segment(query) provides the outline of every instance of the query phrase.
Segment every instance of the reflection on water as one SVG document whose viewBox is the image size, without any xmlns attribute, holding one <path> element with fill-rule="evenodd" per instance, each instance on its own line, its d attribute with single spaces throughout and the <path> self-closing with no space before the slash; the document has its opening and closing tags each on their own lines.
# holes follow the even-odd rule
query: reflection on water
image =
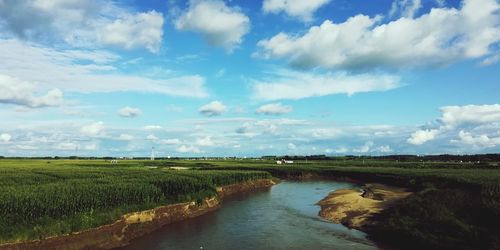
<svg viewBox="0 0 500 250">
<path fill-rule="evenodd" d="M 372 249 L 376 248 L 371 242 L 365 239 L 365 235 L 361 232 L 349 229 L 341 225 L 327 222 L 318 217 L 319 207 L 315 204 L 333 190 L 352 187 L 354 184 L 328 181 L 311 181 L 291 182 L 287 181 L 272 187 L 269 191 L 265 191 L 236 195 L 225 200 L 219 210 L 204 215 L 199 217 L 171 224 L 149 235 L 134 241 L 126 249 L 252 249 Z"/>
</svg>

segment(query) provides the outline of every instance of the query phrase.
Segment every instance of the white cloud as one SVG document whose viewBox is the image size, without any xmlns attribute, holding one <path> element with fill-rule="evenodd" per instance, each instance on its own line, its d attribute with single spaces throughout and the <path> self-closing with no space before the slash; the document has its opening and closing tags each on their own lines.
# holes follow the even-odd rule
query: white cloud
<svg viewBox="0 0 500 250">
<path fill-rule="evenodd" d="M 145 138 L 148 140 L 150 140 L 155 141 L 159 139 L 159 138 L 154 135 L 154 134 L 150 134 Z"/>
<path fill-rule="evenodd" d="M 121 135 L 117 138 L 120 140 L 126 141 L 130 141 L 134 139 L 134 136 L 127 134 L 119 134 Z"/>
<path fill-rule="evenodd" d="M 146 13 L 141 13 L 129 15 L 118 19 L 111 23 L 104 26 L 100 34 L 102 43 L 122 47 L 128 49 L 140 47 L 144 47 L 153 52 L 158 52 L 162 41 L 164 19 L 162 14 L 155 11 L 151 11 Z"/>
<path fill-rule="evenodd" d="M 215 77 L 219 78 L 224 76 L 226 74 L 226 70 L 225 68 L 221 68 L 220 71 L 219 69 L 215 75 Z"/>
<path fill-rule="evenodd" d="M 337 137 L 343 134 L 343 133 L 342 129 L 338 128 L 315 128 L 317 129 L 312 129 L 311 133 L 312 137 L 322 139 L 332 139 Z"/>
<path fill-rule="evenodd" d="M 248 122 L 245 122 L 242 126 L 237 128 L 235 131 L 238 134 L 243 135 L 247 137 L 253 137 L 259 134 L 252 130 L 254 130 L 254 128 L 252 124 Z"/>
<path fill-rule="evenodd" d="M 242 43 L 243 37 L 250 29 L 250 19 L 236 7 L 228 7 L 223 1 L 215 0 L 208 0 L 206 1 L 190 1 L 189 8 L 179 17 L 175 21 L 175 26 L 178 30 L 187 31 L 192 31 L 201 33 L 208 43 L 214 46 L 222 47 L 230 52 L 237 46 Z"/>
<path fill-rule="evenodd" d="M 418 11 L 422 8 L 422 5 L 421 0 L 396 0 L 392 3 L 391 8 L 388 14 L 392 17 L 398 15 L 408 18 L 413 18 Z"/>
<path fill-rule="evenodd" d="M 162 129 L 162 127 L 158 125 L 147 125 L 143 127 L 143 129 L 148 130 L 157 130 Z"/>
<path fill-rule="evenodd" d="M 383 145 L 378 147 L 374 150 L 381 153 L 388 153 L 393 152 L 393 149 L 388 145 Z"/>
<path fill-rule="evenodd" d="M 497 146 L 492 142 L 495 142 L 496 135 L 498 132 L 498 128 L 497 124 L 500 124 L 500 104 L 493 104 L 489 105 L 475 105 L 453 106 L 445 106 L 440 108 L 442 115 L 436 120 L 440 123 L 436 128 L 420 130 L 413 133 L 407 140 L 408 143 L 415 145 L 420 145 L 430 140 L 434 140 L 437 135 L 444 134 L 458 134 L 460 140 L 451 140 L 454 142 L 459 142 L 463 144 L 474 145 L 477 147 L 488 147 L 484 145 Z M 472 130 L 476 130 L 476 133 L 481 132 L 478 136 L 475 136 L 469 132 L 464 131 L 465 128 Z"/>
<path fill-rule="evenodd" d="M 198 75 L 175 75 L 168 77 L 149 78 L 138 75 L 132 75 L 124 74 L 114 66 L 120 57 L 109 52 L 96 50 L 75 50 L 55 49 L 14 40 L 0 40 L 0 74 L 8 75 L 20 79 L 25 82 L 31 82 L 47 88 L 56 88 L 66 92 L 78 92 L 87 93 L 98 92 L 133 91 L 147 93 L 157 93 L 177 96 L 206 97 L 207 93 L 204 87 L 204 78 Z"/>
<path fill-rule="evenodd" d="M 207 104 L 201 107 L 200 107 L 198 111 L 202 114 L 209 117 L 213 116 L 217 116 L 222 114 L 226 112 L 227 111 L 227 107 L 222 104 L 222 103 L 218 101 L 214 101 L 212 102 Z"/>
<path fill-rule="evenodd" d="M 353 152 L 362 153 L 366 153 L 370 152 L 371 149 L 374 145 L 375 144 L 371 141 L 367 141 L 366 143 L 358 148 L 353 149 Z"/>
<path fill-rule="evenodd" d="M 472 147 L 481 149 L 482 148 L 487 148 L 494 147 L 500 145 L 500 135 L 497 135 L 497 137 L 491 137 L 491 138 L 486 134 L 475 135 L 470 132 L 468 132 L 461 130 L 458 135 L 458 136 L 460 140 L 452 140 L 452 143 L 456 143 L 468 145 L 472 146 Z"/>
<path fill-rule="evenodd" d="M 334 74 L 330 73 L 319 74 L 285 70 L 274 71 L 274 75 L 270 79 L 254 80 L 253 84 L 254 94 L 254 98 L 269 100 L 290 99 L 300 99 L 319 96 L 323 96 L 335 94 L 343 94 L 352 95 L 356 93 L 379 91 L 385 91 L 396 88 L 400 86 L 399 77 L 393 75 L 383 74 L 364 74 L 352 75 L 345 73 L 338 73 Z"/>
<path fill-rule="evenodd" d="M 292 112 L 293 108 L 291 106 L 283 105 L 280 103 L 270 103 L 272 104 L 267 104 L 260 107 L 256 110 L 256 113 L 260 114 L 271 115 L 279 115 L 288 113 Z"/>
<path fill-rule="evenodd" d="M 142 112 L 141 110 L 137 108 L 134 108 L 127 106 L 119 110 L 118 114 L 123 117 L 130 117 L 128 118 L 136 117 L 142 114 Z"/>
<path fill-rule="evenodd" d="M 411 134 L 410 138 L 407 139 L 407 142 L 414 145 L 420 145 L 428 141 L 433 140 L 438 133 L 440 131 L 437 129 L 427 129 L 425 130 L 418 130 Z"/>
<path fill-rule="evenodd" d="M 53 106 L 60 106 L 64 102 L 63 95 L 62 91 L 56 88 L 48 91 L 46 94 L 37 96 L 35 92 L 37 88 L 35 84 L 23 81 L 17 78 L 6 75 L 0 74 L 0 103 L 5 103 L 19 105 L 31 108 L 35 108 Z"/>
<path fill-rule="evenodd" d="M 435 0 L 435 2 L 438 6 L 442 7 L 446 4 L 446 0 Z"/>
<path fill-rule="evenodd" d="M 500 61 L 500 53 L 498 53 L 496 54 L 486 58 L 482 61 L 481 61 L 479 65 L 482 66 L 489 66 L 495 64 Z"/>
<path fill-rule="evenodd" d="M 5 143 L 9 142 L 12 138 L 12 136 L 11 135 L 6 133 L 2 133 L 1 135 L 0 133 L 0 141 L 1 143 Z"/>
<path fill-rule="evenodd" d="M 327 148 L 329 149 L 325 149 L 325 153 L 330 154 L 332 153 L 341 154 L 347 153 L 350 150 L 346 147 L 340 147 L 333 149 Z"/>
<path fill-rule="evenodd" d="M 200 149 L 196 147 L 192 146 L 181 145 L 181 146 L 176 149 L 177 152 L 184 153 L 201 153 Z"/>
<path fill-rule="evenodd" d="M 92 137 L 101 136 L 104 134 L 105 126 L 104 128 L 104 123 L 101 121 L 97 122 L 95 122 L 81 127 L 80 131 L 83 135 Z"/>
<path fill-rule="evenodd" d="M 35 150 L 40 149 L 36 146 L 30 145 L 16 144 L 18 145 L 14 145 L 15 150 L 16 149 L 23 150 L 32 151 L 30 150 Z"/>
<path fill-rule="evenodd" d="M 89 151 L 94 151 L 98 149 L 99 148 L 97 144 L 86 144 L 88 145 L 83 145 L 83 148 L 81 149 Z"/>
<path fill-rule="evenodd" d="M 176 138 L 174 139 L 163 139 L 158 142 L 159 144 L 170 145 L 176 145 L 181 143 L 182 142 L 178 139 Z"/>
<path fill-rule="evenodd" d="M 316 10 L 330 2 L 332 0 L 306 0 L 308 1 L 300 0 L 264 0 L 262 8 L 265 13 L 278 13 L 283 12 L 292 17 L 296 18 L 305 22 L 311 21 L 313 15 Z"/>
<path fill-rule="evenodd" d="M 215 144 L 212 140 L 211 136 L 205 136 L 205 137 L 197 139 L 196 141 L 196 145 L 199 146 L 205 146 L 203 147 L 210 146 L 214 146 Z"/>
<path fill-rule="evenodd" d="M 71 150 L 77 150 L 78 148 L 78 144 L 70 142 L 61 142 L 55 146 L 56 149 L 61 150 L 66 150 L 64 151 Z"/>
<path fill-rule="evenodd" d="M 491 105 L 476 105 L 454 106 L 449 106 L 441 107 L 440 109 L 442 113 L 440 120 L 445 126 L 449 126 L 454 127 L 458 125 L 465 124 L 476 124 L 496 122 L 500 122 L 500 104 L 493 104 Z"/>
<path fill-rule="evenodd" d="M 60 142 L 54 146 L 55 149 L 65 151 L 73 151 L 77 152 L 78 150 L 93 151 L 97 150 L 98 148 L 97 144 L 93 143 L 80 145 L 80 144 L 72 142 Z"/>
<path fill-rule="evenodd" d="M 319 26 L 313 26 L 304 35 L 297 35 L 280 33 L 269 39 L 265 39 L 258 42 L 259 49 L 256 55 L 265 58 L 285 58 L 294 66 L 306 68 L 313 68 L 319 66 L 327 68 L 360 69 L 370 69 L 382 67 L 404 68 L 420 66 L 429 67 L 446 65 L 460 60 L 484 57 L 494 53 L 493 49 L 500 39 L 500 31 L 497 27 L 500 23 L 499 4 L 496 0 L 464 0 L 461 9 L 449 8 L 432 8 L 430 12 L 415 18 L 403 18 L 387 23 L 381 23 L 381 16 L 371 18 L 361 14 L 348 18 L 344 23 L 334 23 L 328 19 Z"/>
<path fill-rule="evenodd" d="M 296 145 L 292 143 L 288 143 L 287 148 L 289 150 L 294 150 L 298 147 Z"/>
<path fill-rule="evenodd" d="M 104 45 L 116 46 L 128 49 L 133 48 L 145 48 L 153 52 L 157 52 L 162 41 L 163 15 L 154 11 L 134 13 L 128 9 L 120 7 L 115 1 L 95 0 L 73 0 L 69 1 L 37 0 L 27 0 L 25 1 L 0 1 L 0 30 L 4 31 L 4 35 L 14 35 L 25 39 L 43 41 L 50 43 L 65 43 L 75 47 L 94 47 Z"/>
</svg>

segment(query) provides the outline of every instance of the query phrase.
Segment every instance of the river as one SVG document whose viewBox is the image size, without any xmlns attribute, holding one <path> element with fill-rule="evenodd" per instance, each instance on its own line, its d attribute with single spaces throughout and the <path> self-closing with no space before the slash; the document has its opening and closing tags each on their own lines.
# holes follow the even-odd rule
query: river
<svg viewBox="0 0 500 250">
<path fill-rule="evenodd" d="M 268 190 L 234 195 L 224 200 L 220 209 L 198 217 L 168 225 L 161 229 L 133 241 L 131 245 L 124 248 L 132 250 L 159 249 L 291 249 L 376 249 L 375 245 L 367 239 L 364 233 L 356 230 L 351 230 L 341 225 L 325 221 L 318 216 L 319 208 L 315 203 L 325 197 L 328 193 L 337 189 L 354 187 L 354 184 L 341 182 L 325 181 L 284 181 Z"/>
</svg>

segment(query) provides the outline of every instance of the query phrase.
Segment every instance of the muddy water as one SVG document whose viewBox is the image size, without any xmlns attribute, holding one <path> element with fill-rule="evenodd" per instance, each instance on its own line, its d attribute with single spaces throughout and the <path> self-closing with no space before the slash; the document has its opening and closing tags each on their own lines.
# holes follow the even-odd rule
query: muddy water
<svg viewBox="0 0 500 250">
<path fill-rule="evenodd" d="M 132 242 L 126 249 L 252 249 L 376 249 L 372 242 L 368 241 L 362 232 L 349 229 L 339 224 L 335 224 L 322 220 L 318 215 L 320 207 L 314 204 L 322 199 L 330 192 L 337 189 L 353 187 L 354 184 L 329 181 L 306 181 L 296 182 L 286 181 L 274 186 L 269 190 L 235 195 L 224 200 L 222 207 L 218 210 L 196 218 L 168 225 L 153 233 Z"/>
</svg>

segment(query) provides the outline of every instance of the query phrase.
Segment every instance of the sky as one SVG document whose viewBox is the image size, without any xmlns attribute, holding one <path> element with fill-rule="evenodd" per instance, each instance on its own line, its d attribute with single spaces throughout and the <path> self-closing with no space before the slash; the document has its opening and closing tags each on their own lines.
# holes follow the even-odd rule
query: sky
<svg viewBox="0 0 500 250">
<path fill-rule="evenodd" d="M 153 146 L 157 156 L 218 156 L 311 155 L 463 154 L 500 153 L 500 2 L 496 0 L 255 0 L 131 0 L 115 1 L 93 0 L 0 0 L 0 156 L 148 156 Z"/>
</svg>

